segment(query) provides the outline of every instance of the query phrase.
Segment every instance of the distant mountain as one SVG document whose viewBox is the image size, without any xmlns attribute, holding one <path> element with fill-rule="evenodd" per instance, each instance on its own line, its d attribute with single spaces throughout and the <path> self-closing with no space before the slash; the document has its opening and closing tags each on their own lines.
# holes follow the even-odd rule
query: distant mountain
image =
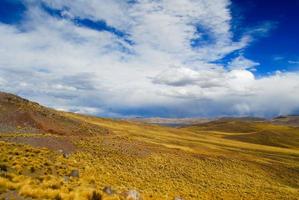
<svg viewBox="0 0 299 200">
<path fill-rule="evenodd" d="M 265 118 L 257 117 L 252 117 L 249 116 L 245 117 L 223 117 L 216 120 L 227 121 L 246 121 L 257 122 L 266 121 L 266 119 Z"/>
<path fill-rule="evenodd" d="M 284 116 L 279 116 L 271 120 L 272 123 L 277 124 L 292 126 L 299 127 L 299 115 L 288 115 Z"/>
<path fill-rule="evenodd" d="M 139 118 L 125 118 L 125 120 L 130 121 L 137 122 L 141 122 L 151 124 L 155 124 L 164 126 L 168 126 L 175 127 L 184 126 L 188 125 L 205 123 L 213 120 L 214 119 L 202 118 L 162 118 L 158 117 L 148 118 L 141 118 L 137 117 Z"/>
</svg>

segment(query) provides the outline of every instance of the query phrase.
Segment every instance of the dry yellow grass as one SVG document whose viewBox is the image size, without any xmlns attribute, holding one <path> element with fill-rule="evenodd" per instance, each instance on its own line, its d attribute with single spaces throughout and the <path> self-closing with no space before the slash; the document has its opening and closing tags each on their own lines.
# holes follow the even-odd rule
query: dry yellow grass
<svg viewBox="0 0 299 200">
<path fill-rule="evenodd" d="M 16 191 L 19 197 L 41 199 L 92 199 L 94 191 L 104 199 L 124 199 L 123 192 L 133 189 L 139 191 L 144 199 L 173 199 L 178 196 L 187 199 L 298 199 L 299 177 L 299 151 L 297 146 L 280 147 L 259 144 L 227 138 L 235 133 L 212 130 L 198 130 L 193 127 L 181 129 L 148 125 L 137 123 L 84 116 L 70 113 L 62 113 L 65 117 L 75 119 L 108 129 L 112 133 L 86 137 L 80 136 L 69 136 L 67 137 L 78 149 L 68 157 L 64 157 L 61 153 L 46 149 L 5 142 L 0 142 L 0 164 L 8 168 L 0 173 L 0 196 L 4 197 L 8 191 Z M 1 135 L 2 139 L 12 137 L 34 137 L 34 134 L 17 135 L 13 134 Z M 105 186 L 110 186 L 117 192 L 111 196 L 102 191 Z M 81 172 L 79 177 L 68 177 L 73 168 Z M 66 137 L 56 135 L 56 138 Z M 282 132 L 283 127 L 277 131 Z"/>
</svg>

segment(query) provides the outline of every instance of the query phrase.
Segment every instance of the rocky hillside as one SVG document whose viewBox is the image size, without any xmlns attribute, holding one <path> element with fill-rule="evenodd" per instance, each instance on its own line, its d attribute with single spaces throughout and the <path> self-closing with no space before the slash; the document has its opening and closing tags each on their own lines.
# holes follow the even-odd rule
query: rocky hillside
<svg viewBox="0 0 299 200">
<path fill-rule="evenodd" d="M 0 92 L 0 132 L 11 133 L 51 133 L 61 135 L 85 135 L 104 134 L 108 133 L 108 130 L 88 123 L 73 119 L 70 119 L 62 115 L 62 113 L 49 108 L 43 107 L 37 103 L 31 102 L 27 100 L 17 96 L 11 94 Z"/>
</svg>

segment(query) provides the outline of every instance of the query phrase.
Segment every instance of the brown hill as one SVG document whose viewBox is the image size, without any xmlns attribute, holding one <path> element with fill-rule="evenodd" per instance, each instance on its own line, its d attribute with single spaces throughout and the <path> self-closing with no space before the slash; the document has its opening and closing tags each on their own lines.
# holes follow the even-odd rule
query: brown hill
<svg viewBox="0 0 299 200">
<path fill-rule="evenodd" d="M 68 118 L 62 115 L 62 113 L 49 108 L 43 107 L 37 103 L 31 102 L 18 96 L 6 93 L 0 92 L 0 132 L 5 133 L 50 133 L 62 135 L 91 135 L 99 133 L 108 133 L 107 129 L 74 119 Z"/>
<path fill-rule="evenodd" d="M 217 120 L 205 123 L 193 125 L 192 127 L 196 129 L 202 130 L 213 131 L 225 132 L 234 133 L 245 133 L 257 131 L 257 130 L 254 123 L 259 122 L 258 120 L 254 120 L 250 119 L 251 120 L 247 120 L 244 118 L 222 118 Z"/>
</svg>

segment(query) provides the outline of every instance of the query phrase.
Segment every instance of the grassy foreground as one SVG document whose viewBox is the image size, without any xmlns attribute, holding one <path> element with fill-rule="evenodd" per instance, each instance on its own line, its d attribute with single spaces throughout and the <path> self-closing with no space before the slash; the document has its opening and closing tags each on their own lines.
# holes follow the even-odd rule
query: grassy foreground
<svg viewBox="0 0 299 200">
<path fill-rule="evenodd" d="M 298 129 L 283 126 L 256 123 L 251 126 L 247 124 L 248 130 L 241 123 L 240 132 L 233 130 L 231 125 L 222 127 L 209 125 L 180 128 L 163 127 L 138 123 L 98 118 L 68 113 L 60 113 L 61 117 L 74 121 L 89 124 L 95 129 L 108 130 L 108 133 L 90 134 L 79 134 L 65 135 L 49 133 L 0 133 L 0 199 L 58 199 L 75 200 L 88 199 L 92 200 L 103 199 L 235 199 L 299 199 L 299 162 Z M 264 137 L 253 137 L 249 134 L 258 134 L 269 130 L 276 134 L 271 144 L 264 141 Z"/>
</svg>

